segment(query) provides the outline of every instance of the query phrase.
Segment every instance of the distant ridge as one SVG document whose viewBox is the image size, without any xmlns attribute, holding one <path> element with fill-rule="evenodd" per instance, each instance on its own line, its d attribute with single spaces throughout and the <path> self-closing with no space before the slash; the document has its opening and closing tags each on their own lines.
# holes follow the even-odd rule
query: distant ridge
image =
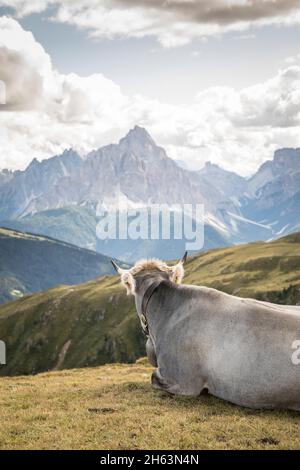
<svg viewBox="0 0 300 470">
<path fill-rule="evenodd" d="M 59 284 L 78 284 L 102 275 L 114 273 L 109 258 L 98 253 L 52 238 L 8 229 L 0 228 L 0 303 L 16 299 L 28 294 L 53 287 Z"/>
</svg>

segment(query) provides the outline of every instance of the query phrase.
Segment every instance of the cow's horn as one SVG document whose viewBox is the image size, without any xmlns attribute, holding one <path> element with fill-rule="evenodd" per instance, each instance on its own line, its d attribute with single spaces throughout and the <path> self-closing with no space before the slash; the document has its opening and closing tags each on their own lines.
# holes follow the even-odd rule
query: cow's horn
<svg viewBox="0 0 300 470">
<path fill-rule="evenodd" d="M 183 256 L 181 260 L 181 262 L 183 265 L 186 261 L 188 254 L 188 252 L 186 251 Z"/>
<path fill-rule="evenodd" d="M 123 271 L 122 268 L 121 268 L 116 264 L 114 260 L 111 260 L 111 263 L 116 271 L 116 272 L 121 273 Z"/>
</svg>

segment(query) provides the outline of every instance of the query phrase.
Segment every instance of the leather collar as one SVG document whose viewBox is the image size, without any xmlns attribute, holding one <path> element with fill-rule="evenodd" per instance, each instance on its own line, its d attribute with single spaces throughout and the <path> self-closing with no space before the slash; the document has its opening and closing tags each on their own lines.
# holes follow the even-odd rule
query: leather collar
<svg viewBox="0 0 300 470">
<path fill-rule="evenodd" d="M 147 318 L 146 313 L 147 315 L 147 310 L 148 304 L 152 296 L 159 286 L 165 281 L 161 279 L 160 280 L 154 281 L 147 289 L 144 295 L 142 300 L 141 311 L 141 323 L 142 329 L 145 335 L 149 337 L 149 330 Z"/>
</svg>

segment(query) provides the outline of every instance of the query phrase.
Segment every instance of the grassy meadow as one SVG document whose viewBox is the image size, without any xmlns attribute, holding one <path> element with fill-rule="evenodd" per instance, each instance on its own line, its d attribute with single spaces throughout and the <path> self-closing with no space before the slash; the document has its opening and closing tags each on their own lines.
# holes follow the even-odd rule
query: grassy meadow
<svg viewBox="0 0 300 470">
<path fill-rule="evenodd" d="M 289 411 L 258 411 L 235 406 L 205 394 L 197 398 L 177 397 L 152 389 L 150 382 L 152 367 L 144 360 L 139 360 L 134 364 L 115 364 L 92 368 L 68 370 L 44 373 L 28 377 L 1 378 L 0 387 L 0 449 L 200 449 L 300 449 L 300 413 Z"/>
</svg>

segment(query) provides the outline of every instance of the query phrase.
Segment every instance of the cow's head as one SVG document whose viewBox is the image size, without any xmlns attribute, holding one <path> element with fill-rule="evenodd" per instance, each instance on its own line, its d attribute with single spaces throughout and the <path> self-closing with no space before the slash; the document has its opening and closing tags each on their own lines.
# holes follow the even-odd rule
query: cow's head
<svg viewBox="0 0 300 470">
<path fill-rule="evenodd" d="M 137 281 L 147 276 L 150 277 L 160 277 L 168 279 L 173 282 L 179 284 L 181 283 L 184 276 L 184 268 L 183 266 L 187 258 L 187 251 L 184 255 L 174 266 L 169 266 L 164 262 L 156 259 L 142 260 L 138 261 L 131 269 L 124 269 L 119 267 L 115 261 L 111 260 L 112 264 L 115 269 L 121 276 L 121 282 L 127 290 L 127 294 L 135 294 L 137 290 Z"/>
</svg>

